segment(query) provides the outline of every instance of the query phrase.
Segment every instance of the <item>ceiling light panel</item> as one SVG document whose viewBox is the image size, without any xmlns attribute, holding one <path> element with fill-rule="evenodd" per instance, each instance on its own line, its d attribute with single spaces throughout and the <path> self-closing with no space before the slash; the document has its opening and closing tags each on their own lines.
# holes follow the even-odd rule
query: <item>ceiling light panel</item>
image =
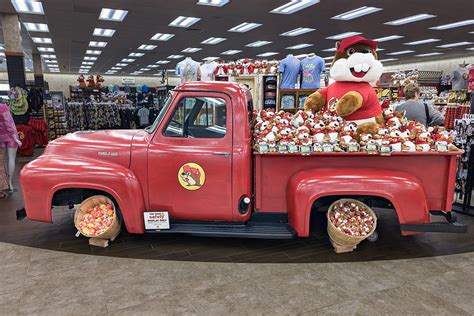
<svg viewBox="0 0 474 316">
<path fill-rule="evenodd" d="M 173 59 L 178 59 L 184 57 L 183 55 L 171 55 L 166 58 Z"/>
<path fill-rule="evenodd" d="M 151 64 L 153 65 L 148 65 L 147 68 L 158 68 L 159 66 L 160 65 L 155 65 Z"/>
<path fill-rule="evenodd" d="M 49 69 L 50 72 L 59 72 L 61 71 L 57 68 L 55 69 Z"/>
<path fill-rule="evenodd" d="M 131 53 L 127 56 L 132 57 L 140 57 L 144 56 L 144 53 Z"/>
<path fill-rule="evenodd" d="M 128 11 L 124 10 L 105 8 L 103 8 L 100 13 L 99 20 L 122 22 L 128 13 Z"/>
<path fill-rule="evenodd" d="M 327 56 L 329 57 L 325 57 L 322 59 L 326 60 L 330 60 L 334 59 L 334 56 Z"/>
<path fill-rule="evenodd" d="M 107 44 L 107 42 L 95 41 L 90 41 L 89 46 L 92 47 L 105 47 Z"/>
<path fill-rule="evenodd" d="M 381 62 L 389 62 L 399 60 L 395 58 L 390 58 L 386 59 L 378 60 Z"/>
<path fill-rule="evenodd" d="M 465 50 L 474 51 L 474 47 L 470 47 L 472 48 L 468 48 Z"/>
<path fill-rule="evenodd" d="M 214 45 L 222 42 L 226 40 L 226 38 L 212 37 L 209 38 L 201 42 L 201 44 Z"/>
<path fill-rule="evenodd" d="M 393 40 L 399 39 L 404 37 L 405 36 L 395 35 L 389 35 L 391 36 L 387 36 L 375 39 L 374 41 L 381 42 L 383 42 Z"/>
<path fill-rule="evenodd" d="M 416 41 L 405 43 L 403 44 L 406 45 L 412 46 L 415 45 L 420 45 L 430 43 L 442 41 L 439 39 L 435 39 L 431 38 L 429 39 L 428 39 Z"/>
<path fill-rule="evenodd" d="M 428 53 L 415 55 L 415 56 L 420 57 L 425 57 L 434 56 L 441 55 L 444 53 L 436 52 L 431 52 L 433 53 Z"/>
<path fill-rule="evenodd" d="M 179 17 L 172 21 L 169 25 L 169 26 L 176 27 L 184 28 L 188 28 L 202 19 L 195 17 L 191 17 L 179 16 Z"/>
<path fill-rule="evenodd" d="M 260 27 L 263 24 L 256 23 L 244 22 L 228 30 L 230 32 L 244 33 L 256 28 Z"/>
<path fill-rule="evenodd" d="M 250 43 L 245 46 L 247 47 L 259 47 L 267 45 L 273 43 L 270 41 L 255 41 L 257 42 Z"/>
<path fill-rule="evenodd" d="M 469 42 L 465 41 L 464 42 L 460 42 L 447 44 L 438 46 L 436 47 L 443 48 L 449 48 L 461 46 L 469 45 L 473 44 L 473 42 Z"/>
<path fill-rule="evenodd" d="M 12 0 L 11 2 L 18 13 L 37 14 L 44 14 L 42 3 L 38 1 L 26 0 Z"/>
<path fill-rule="evenodd" d="M 383 10 L 380 8 L 367 6 L 363 6 L 363 7 L 358 8 L 332 17 L 331 19 L 339 20 L 343 20 L 345 21 L 350 20 L 374 13 Z"/>
<path fill-rule="evenodd" d="M 30 32 L 49 32 L 49 29 L 47 24 L 41 23 L 33 23 L 25 22 L 23 23 L 26 29 Z"/>
<path fill-rule="evenodd" d="M 217 7 L 221 7 L 225 5 L 231 1 L 229 0 L 198 0 L 197 4 L 200 5 L 212 6 Z"/>
<path fill-rule="evenodd" d="M 57 64 L 57 60 L 45 60 L 45 63 L 50 64 Z"/>
<path fill-rule="evenodd" d="M 52 54 L 42 54 L 41 56 L 44 58 L 56 59 L 57 58 L 56 55 Z"/>
<path fill-rule="evenodd" d="M 220 53 L 223 55 L 233 55 L 243 52 L 240 50 L 227 50 L 227 51 Z"/>
<path fill-rule="evenodd" d="M 120 61 L 126 63 L 134 62 L 136 59 L 133 59 L 125 58 Z"/>
<path fill-rule="evenodd" d="M 293 30 L 280 34 L 280 36 L 286 36 L 293 37 L 297 36 L 310 32 L 315 31 L 315 29 L 311 28 L 300 27 Z"/>
<path fill-rule="evenodd" d="M 152 69 L 149 68 L 141 68 L 140 71 L 148 71 Z"/>
<path fill-rule="evenodd" d="M 86 54 L 93 55 L 100 55 L 102 51 L 98 50 L 86 50 Z"/>
<path fill-rule="evenodd" d="M 174 34 L 162 33 L 156 33 L 153 37 L 149 38 L 152 40 L 161 41 L 167 41 L 173 37 L 174 37 Z"/>
<path fill-rule="evenodd" d="M 412 50 L 405 50 L 403 51 L 394 52 L 390 53 L 387 53 L 387 55 L 391 55 L 391 56 L 407 54 L 415 52 Z"/>
<path fill-rule="evenodd" d="M 419 14 L 391 21 L 384 23 L 384 24 L 388 25 L 397 26 L 415 22 L 432 18 L 434 18 L 437 16 L 435 15 L 427 14 L 425 13 L 421 13 L 423 14 Z"/>
<path fill-rule="evenodd" d="M 330 48 L 322 50 L 322 51 L 329 52 L 335 52 L 337 50 L 334 46 L 333 48 Z"/>
<path fill-rule="evenodd" d="M 84 60 L 89 61 L 93 61 L 97 60 L 97 57 L 91 56 L 86 56 L 85 55 Z"/>
<path fill-rule="evenodd" d="M 83 60 L 82 65 L 92 65 L 95 63 L 93 62 L 88 61 L 84 61 Z"/>
<path fill-rule="evenodd" d="M 189 47 L 191 48 L 187 48 L 183 50 L 182 51 L 182 52 L 187 53 L 194 53 L 203 49 L 199 48 Z"/>
<path fill-rule="evenodd" d="M 114 67 L 116 66 L 110 68 L 113 70 L 120 70 L 123 68 L 121 67 Z"/>
<path fill-rule="evenodd" d="M 313 46 L 313 44 L 300 44 L 292 46 L 285 48 L 287 49 L 294 50 L 301 49 Z"/>
<path fill-rule="evenodd" d="M 93 36 L 111 37 L 114 35 L 115 31 L 114 29 L 109 29 L 95 28 L 93 32 Z"/>
<path fill-rule="evenodd" d="M 140 50 L 152 50 L 156 48 L 158 46 L 154 45 L 148 45 L 144 44 L 142 45 L 141 45 L 137 48 Z"/>
<path fill-rule="evenodd" d="M 34 43 L 41 44 L 52 44 L 52 42 L 51 38 L 45 38 L 37 37 L 33 37 L 32 39 Z"/>
<path fill-rule="evenodd" d="M 124 67 L 128 66 L 128 64 L 122 63 L 117 63 L 116 66 L 120 67 Z"/>
<path fill-rule="evenodd" d="M 435 27 L 431 27 L 430 29 L 435 30 L 444 30 L 449 29 L 466 26 L 468 25 L 472 25 L 474 24 L 474 20 L 463 20 L 465 21 L 461 21 L 453 23 L 441 25 Z"/>
<path fill-rule="evenodd" d="M 363 33 L 357 32 L 346 32 L 344 33 L 343 33 L 327 37 L 326 38 L 326 39 L 335 40 L 340 40 L 345 38 L 362 34 Z"/>
<path fill-rule="evenodd" d="M 36 49 L 40 52 L 54 52 L 54 48 L 48 47 L 39 47 Z"/>
<path fill-rule="evenodd" d="M 265 52 L 267 53 L 263 53 L 256 56 L 262 57 L 266 57 L 273 56 L 279 54 L 276 52 Z"/>
<path fill-rule="evenodd" d="M 155 63 L 157 64 L 167 64 L 171 61 L 165 60 L 160 60 Z M 180 58 L 183 56 L 179 57 Z"/>
<path fill-rule="evenodd" d="M 270 13 L 281 14 L 291 14 L 299 11 L 316 4 L 320 2 L 320 0 L 291 0 L 291 1 L 285 4 L 270 11 Z"/>
<path fill-rule="evenodd" d="M 219 57 L 207 57 L 202 59 L 205 61 L 213 61 L 219 59 Z"/>
</svg>

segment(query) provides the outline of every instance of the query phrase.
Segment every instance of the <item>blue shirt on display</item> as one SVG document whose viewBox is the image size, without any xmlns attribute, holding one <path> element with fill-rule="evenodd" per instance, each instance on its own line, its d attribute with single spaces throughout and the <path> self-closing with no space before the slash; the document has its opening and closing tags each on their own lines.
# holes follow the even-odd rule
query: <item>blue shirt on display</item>
<svg viewBox="0 0 474 316">
<path fill-rule="evenodd" d="M 296 86 L 298 76 L 300 72 L 300 64 L 301 64 L 300 60 L 293 56 L 294 55 L 290 55 L 281 61 L 279 66 L 279 70 L 282 74 L 282 80 L 280 84 L 280 88 L 285 89 L 295 89 L 295 84 Z"/>
<path fill-rule="evenodd" d="M 324 59 L 316 55 L 311 57 L 307 57 L 301 61 L 301 68 L 300 70 L 302 74 L 301 87 L 303 89 L 315 89 L 320 88 L 320 77 L 325 68 L 325 64 Z"/>
</svg>

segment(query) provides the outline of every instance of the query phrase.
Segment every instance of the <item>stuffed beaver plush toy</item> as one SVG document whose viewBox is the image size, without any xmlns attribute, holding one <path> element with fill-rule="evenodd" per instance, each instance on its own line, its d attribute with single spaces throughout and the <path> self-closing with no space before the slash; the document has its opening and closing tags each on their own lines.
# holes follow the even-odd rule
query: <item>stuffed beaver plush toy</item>
<svg viewBox="0 0 474 316">
<path fill-rule="evenodd" d="M 376 51 L 377 47 L 377 42 L 358 36 L 354 36 L 343 39 L 341 42 L 336 42 L 336 54 L 330 70 L 330 77 L 336 81 L 328 86 L 317 91 L 309 96 L 306 101 L 304 106 L 305 110 L 311 110 L 315 112 L 322 110 L 328 111 L 344 118 L 346 121 L 356 123 L 358 127 L 376 131 L 377 124 L 384 124 L 382 109 L 375 91 L 369 82 L 374 82 L 379 79 L 383 71 L 383 66 L 378 59 Z"/>
</svg>

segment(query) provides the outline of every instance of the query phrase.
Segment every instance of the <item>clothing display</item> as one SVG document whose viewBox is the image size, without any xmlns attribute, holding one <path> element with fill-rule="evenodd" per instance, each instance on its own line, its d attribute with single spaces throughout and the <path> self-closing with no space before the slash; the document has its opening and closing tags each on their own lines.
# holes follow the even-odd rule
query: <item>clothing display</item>
<svg viewBox="0 0 474 316">
<path fill-rule="evenodd" d="M 466 90 L 468 86 L 468 79 L 467 81 L 469 71 L 467 68 L 463 67 L 459 67 L 453 71 L 452 78 L 452 90 Z"/>
<path fill-rule="evenodd" d="M 150 114 L 148 109 L 144 107 L 143 107 L 138 110 L 137 114 L 139 122 L 139 126 L 142 127 L 150 126 L 149 125 L 150 121 L 149 120 L 149 114 Z"/>
<path fill-rule="evenodd" d="M 282 79 L 280 85 L 280 89 L 295 89 L 296 85 L 301 69 L 301 63 L 299 59 L 290 54 L 284 59 L 280 63 L 278 70 L 282 75 Z"/>
<path fill-rule="evenodd" d="M 295 108 L 295 96 L 293 95 L 283 95 L 281 101 L 281 108 L 284 109 L 291 109 Z"/>
<path fill-rule="evenodd" d="M 188 57 L 186 59 L 178 63 L 176 67 L 176 74 L 180 76 L 181 84 L 192 81 L 194 81 L 198 80 L 200 72 L 200 67 L 199 63 L 195 61 L 192 58 Z"/>
<path fill-rule="evenodd" d="M 301 89 L 316 89 L 320 87 L 321 74 L 325 68 L 325 64 L 324 59 L 318 56 L 313 54 L 313 55 L 307 57 L 301 61 L 301 68 L 300 70 L 302 75 L 301 84 Z"/>
<path fill-rule="evenodd" d="M 15 140 L 19 138 L 18 137 L 17 130 L 8 106 L 4 103 L 0 103 L 0 147 L 14 148 L 19 147 Z"/>
<path fill-rule="evenodd" d="M 201 81 L 214 81 L 216 69 L 217 69 L 217 62 L 213 61 L 211 62 L 207 62 L 201 65 Z"/>
<path fill-rule="evenodd" d="M 21 141 L 22 145 L 19 147 L 17 152 L 19 156 L 32 156 L 34 153 L 35 144 L 34 139 L 34 132 L 33 128 L 27 125 L 17 125 L 17 127 L 19 139 Z"/>
<path fill-rule="evenodd" d="M 468 77 L 468 90 L 472 92 L 474 92 L 474 66 L 472 66 L 469 68 Z"/>
</svg>

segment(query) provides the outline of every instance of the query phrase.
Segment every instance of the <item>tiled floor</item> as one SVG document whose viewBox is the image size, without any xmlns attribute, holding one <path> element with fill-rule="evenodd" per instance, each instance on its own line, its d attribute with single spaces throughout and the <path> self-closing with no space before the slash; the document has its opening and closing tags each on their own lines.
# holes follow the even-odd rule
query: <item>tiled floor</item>
<svg viewBox="0 0 474 316">
<path fill-rule="evenodd" d="M 391 212 L 383 212 L 379 225 L 379 240 L 375 243 L 364 242 L 354 253 L 335 255 L 321 226 L 310 238 L 284 241 L 203 238 L 166 235 L 131 235 L 123 232 L 109 248 L 92 248 L 84 237 L 76 238 L 70 211 L 65 208 L 55 211 L 55 224 L 49 224 L 15 220 L 14 210 L 22 206 L 21 196 L 19 191 L 5 200 L 0 200 L 0 315 L 66 315 L 89 314 L 147 315 L 190 314 L 207 315 L 364 314 L 369 315 L 392 314 L 430 315 L 435 314 L 474 314 L 474 245 L 473 218 L 463 217 L 471 226 L 471 234 L 427 234 L 411 237 L 400 237 L 396 219 Z"/>
</svg>

